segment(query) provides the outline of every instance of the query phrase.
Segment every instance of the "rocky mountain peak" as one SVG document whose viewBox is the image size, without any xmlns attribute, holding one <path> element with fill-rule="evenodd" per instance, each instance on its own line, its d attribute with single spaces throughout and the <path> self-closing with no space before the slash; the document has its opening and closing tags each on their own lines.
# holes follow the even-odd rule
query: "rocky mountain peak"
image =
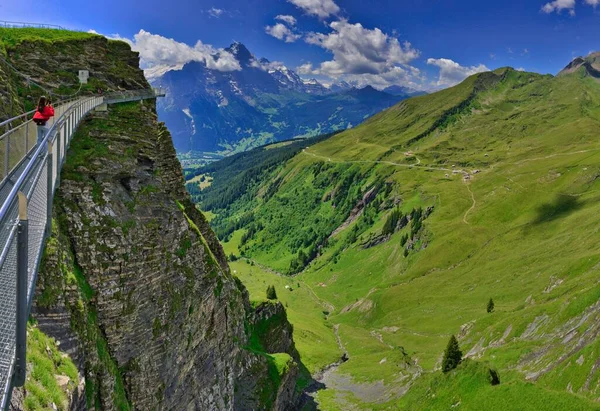
<svg viewBox="0 0 600 411">
<path fill-rule="evenodd" d="M 566 75 L 568 74 L 577 72 L 582 69 L 585 70 L 586 74 L 596 78 L 600 78 L 600 52 L 590 53 L 587 57 L 577 57 L 572 61 L 562 70 L 558 74 L 558 76 Z"/>
<path fill-rule="evenodd" d="M 242 65 L 248 65 L 254 58 L 253 54 L 249 51 L 245 45 L 239 42 L 235 42 L 225 50 L 233 55 L 238 61 Z"/>
</svg>

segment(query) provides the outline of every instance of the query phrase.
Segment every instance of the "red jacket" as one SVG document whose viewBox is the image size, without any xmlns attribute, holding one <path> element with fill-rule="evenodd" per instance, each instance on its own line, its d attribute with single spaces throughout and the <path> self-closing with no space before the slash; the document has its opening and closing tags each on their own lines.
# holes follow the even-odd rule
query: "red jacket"
<svg viewBox="0 0 600 411">
<path fill-rule="evenodd" d="M 37 109 L 33 117 L 34 120 L 41 120 L 46 121 L 50 119 L 50 118 L 54 116 L 54 110 L 52 106 L 50 105 L 46 105 L 41 112 Z"/>
</svg>

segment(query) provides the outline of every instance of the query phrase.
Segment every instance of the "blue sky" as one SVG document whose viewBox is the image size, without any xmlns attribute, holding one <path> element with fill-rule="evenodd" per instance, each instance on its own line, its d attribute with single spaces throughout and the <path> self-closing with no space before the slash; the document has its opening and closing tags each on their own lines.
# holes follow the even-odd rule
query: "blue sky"
<svg viewBox="0 0 600 411">
<path fill-rule="evenodd" d="M 300 72 L 304 78 L 315 77 L 326 82 L 342 79 L 382 87 L 393 84 L 429 89 L 450 86 L 473 72 L 507 66 L 544 73 L 556 73 L 574 57 L 600 50 L 600 0 L 505 0 L 501 2 L 489 0 L 238 0 L 105 0 L 101 2 L 66 0 L 47 2 L 36 0 L 3 0 L 0 6 L 0 19 L 60 24 L 68 28 L 119 36 L 130 40 L 140 52 L 146 66 L 162 67 L 175 66 L 190 60 L 201 60 L 236 41 L 242 42 L 257 56 L 281 63 Z M 217 69 L 234 71 L 225 58 Z"/>
</svg>

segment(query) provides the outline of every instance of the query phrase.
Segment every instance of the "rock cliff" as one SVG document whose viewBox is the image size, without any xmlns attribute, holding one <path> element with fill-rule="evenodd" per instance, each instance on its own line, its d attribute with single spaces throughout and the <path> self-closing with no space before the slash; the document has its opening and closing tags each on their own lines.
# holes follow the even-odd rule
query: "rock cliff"
<svg viewBox="0 0 600 411">
<path fill-rule="evenodd" d="M 40 330 L 55 338 L 60 349 L 72 358 L 85 380 L 85 400 L 80 390 L 70 389 L 71 402 L 63 408 L 109 410 L 171 410 L 290 409 L 298 398 L 297 379 L 301 364 L 293 343 L 291 327 L 280 304 L 252 308 L 245 288 L 230 272 L 222 249 L 204 217 L 194 206 L 184 188 L 183 175 L 168 131 L 157 119 L 155 101 L 111 105 L 106 112 L 95 112 L 82 122 L 71 144 L 54 205 L 53 234 L 48 243 L 39 278 L 34 314 Z M 148 86 L 138 65 L 138 57 L 126 44 L 92 36 L 63 42 L 26 41 L 7 49 L 13 64 L 50 87 L 76 88 L 69 82 L 76 70 L 87 67 L 95 82 L 90 87 L 101 87 L 105 90 L 142 88 Z M 23 397 L 36 394 L 25 391 Z"/>
</svg>

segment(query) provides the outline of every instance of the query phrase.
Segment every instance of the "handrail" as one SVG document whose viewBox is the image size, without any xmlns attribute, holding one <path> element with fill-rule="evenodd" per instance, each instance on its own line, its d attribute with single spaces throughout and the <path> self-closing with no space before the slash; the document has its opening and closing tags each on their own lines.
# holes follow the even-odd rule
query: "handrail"
<svg viewBox="0 0 600 411">
<path fill-rule="evenodd" d="M 26 362 L 26 323 L 34 296 L 38 269 L 42 258 L 44 245 L 51 232 L 51 217 L 54 194 L 60 180 L 60 171 L 67 155 L 67 150 L 79 123 L 87 113 L 101 105 L 154 98 L 165 95 L 162 89 L 145 89 L 110 94 L 106 96 L 92 96 L 78 99 L 67 107 L 58 117 L 40 143 L 25 156 L 11 173 L 10 179 L 0 186 L 0 279 L 0 294 L 9 297 L 0 313 L 0 358 L 0 410 L 4 411 L 9 404 L 13 386 L 20 386 L 25 382 Z M 9 131 L 18 135 L 17 128 Z M 27 213 L 29 206 L 32 213 Z"/>
<path fill-rule="evenodd" d="M 29 161 L 27 165 L 21 174 L 4 202 L 0 208 L 0 222 L 3 222 L 12 203 L 15 199 L 29 173 L 33 168 L 36 163 L 33 161 Z M 59 117 L 48 131 L 46 135 L 35 151 L 32 156 L 32 160 L 36 159 L 47 147 L 49 139 L 56 130 L 57 125 L 62 123 L 65 117 L 71 114 L 75 108 L 74 106 L 68 109 L 61 117 Z M 90 98 L 82 100 L 82 104 L 93 99 L 94 98 Z"/>
<path fill-rule="evenodd" d="M 16 22 L 0 20 L 0 26 L 7 28 L 25 28 L 29 27 L 34 28 L 45 28 L 50 29 L 67 30 L 63 27 L 58 25 L 41 23 Z"/>
<path fill-rule="evenodd" d="M 33 110 L 20 114 L 16 116 L 0 122 L 0 127 L 6 126 L 7 125 L 24 117 L 34 114 L 37 109 L 33 109 Z M 61 100 L 57 101 L 57 103 L 61 103 L 61 105 L 63 105 L 76 100 L 79 98 L 73 97 L 70 98 L 65 100 Z M 0 139 L 2 138 L 1 136 Z"/>
</svg>

